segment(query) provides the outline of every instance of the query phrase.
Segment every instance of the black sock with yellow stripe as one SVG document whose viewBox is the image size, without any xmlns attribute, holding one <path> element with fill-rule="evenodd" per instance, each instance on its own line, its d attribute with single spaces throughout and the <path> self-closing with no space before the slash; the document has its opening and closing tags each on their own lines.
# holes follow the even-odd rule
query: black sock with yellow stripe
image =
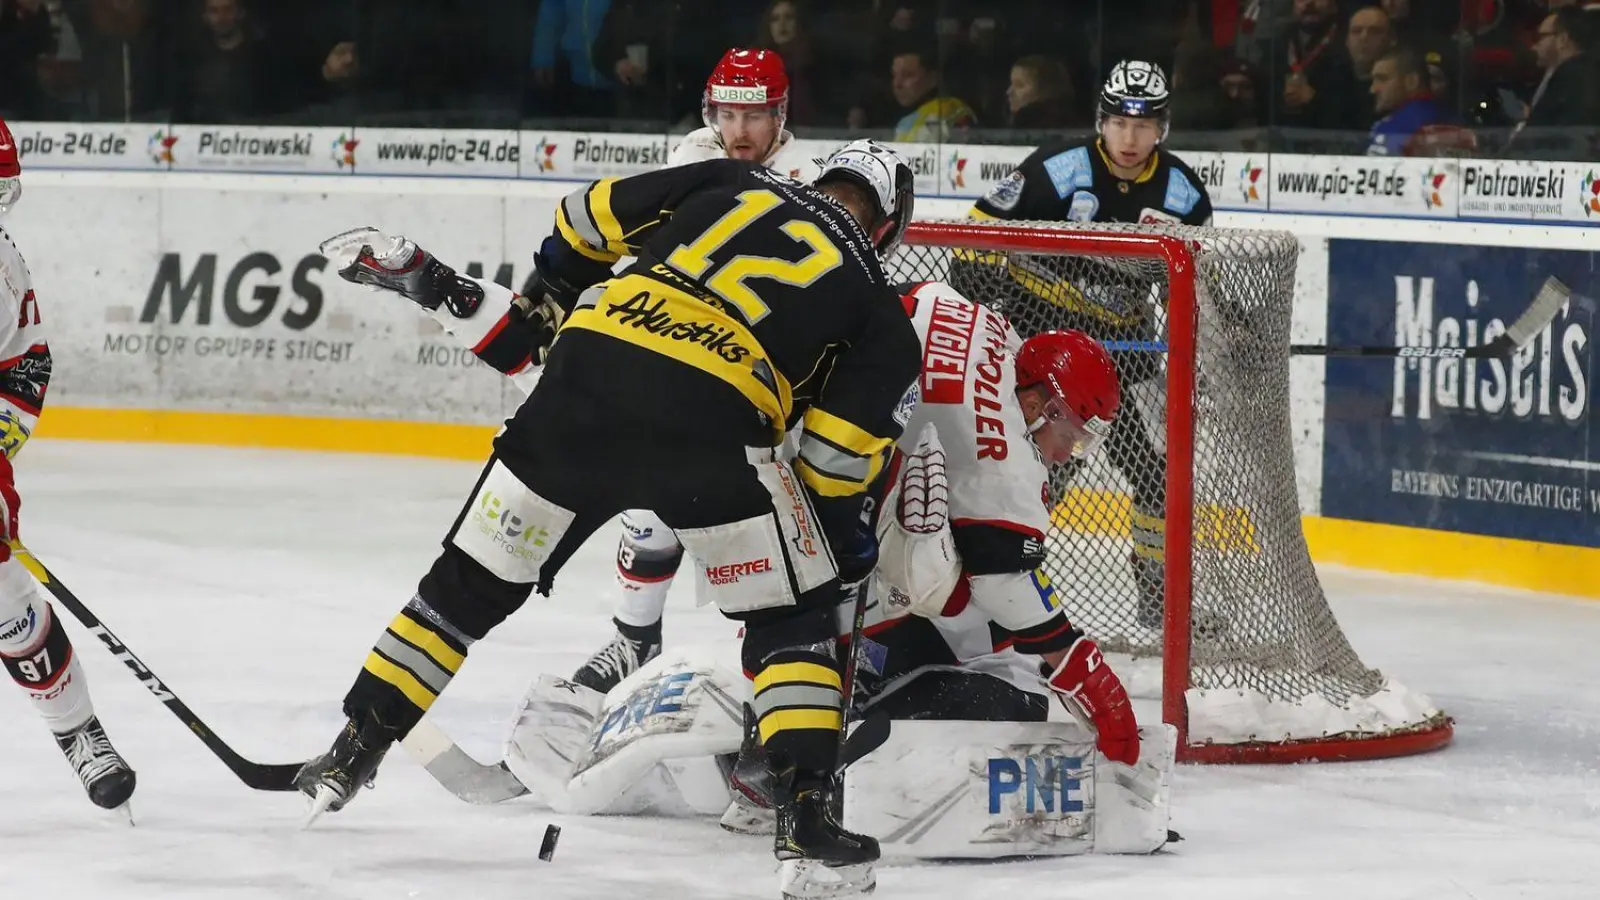
<svg viewBox="0 0 1600 900">
<path fill-rule="evenodd" d="M 1136 502 L 1131 509 L 1131 532 L 1134 554 L 1148 566 L 1159 567 L 1164 565 L 1165 519 L 1164 511 L 1159 508 L 1146 508 Z"/>
<path fill-rule="evenodd" d="M 391 621 L 368 655 L 354 685 L 345 699 L 345 713 L 355 720 L 364 713 L 371 713 L 398 738 L 403 738 L 422 717 L 448 684 L 464 661 L 471 640 L 447 624 L 417 597 Z"/>
<path fill-rule="evenodd" d="M 755 675 L 753 707 L 762 744 L 779 769 L 793 768 L 800 778 L 824 776 L 835 768 L 843 713 L 842 678 L 836 658 L 818 648 L 793 648 L 779 651 L 768 657 Z"/>
</svg>

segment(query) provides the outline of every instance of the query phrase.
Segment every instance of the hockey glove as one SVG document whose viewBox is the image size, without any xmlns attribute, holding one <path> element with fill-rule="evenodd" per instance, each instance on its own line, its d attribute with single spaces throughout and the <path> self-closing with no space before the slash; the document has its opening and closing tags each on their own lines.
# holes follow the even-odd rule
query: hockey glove
<svg viewBox="0 0 1600 900">
<path fill-rule="evenodd" d="M 540 366 L 544 364 L 567 312 L 547 295 L 534 296 L 516 295 L 512 301 L 509 314 L 512 321 L 527 332 L 530 346 L 530 353 L 533 364 Z"/>
<path fill-rule="evenodd" d="M 834 554 L 842 591 L 846 599 L 852 599 L 860 585 L 868 579 L 877 565 L 879 546 L 876 538 L 864 525 L 844 534 L 832 547 Z"/>
<path fill-rule="evenodd" d="M 391 236 L 368 226 L 351 230 L 326 239 L 319 246 L 320 251 L 337 265 L 340 277 L 349 282 L 398 293 L 431 312 L 444 304 L 455 318 L 471 318 L 485 298 L 483 288 L 471 279 L 459 276 L 453 269 L 404 236 Z"/>
<path fill-rule="evenodd" d="M 948 508 L 949 485 L 944 451 L 932 423 L 925 425 L 912 453 L 900 455 L 899 471 L 882 504 L 878 522 L 880 554 L 877 576 L 887 611 L 895 616 L 908 611 L 931 618 L 940 616 L 961 576 L 961 561 L 949 523 Z"/>
<path fill-rule="evenodd" d="M 1063 663 L 1048 677 L 1048 683 L 1067 705 L 1069 700 L 1089 716 L 1097 732 L 1099 751 L 1109 759 L 1129 766 L 1138 762 L 1140 746 L 1136 721 L 1126 689 L 1105 661 L 1097 645 L 1087 637 L 1079 637 L 1069 649 Z"/>
<path fill-rule="evenodd" d="M 14 484 L 14 471 L 8 457 L 0 454 L 0 563 L 10 559 L 12 554 L 12 546 L 19 539 L 18 522 L 20 499 Z"/>
</svg>

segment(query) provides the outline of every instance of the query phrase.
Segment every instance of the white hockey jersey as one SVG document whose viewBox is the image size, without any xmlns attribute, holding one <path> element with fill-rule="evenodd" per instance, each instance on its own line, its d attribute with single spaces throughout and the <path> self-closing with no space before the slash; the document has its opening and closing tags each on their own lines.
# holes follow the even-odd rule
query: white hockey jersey
<svg viewBox="0 0 1600 900">
<path fill-rule="evenodd" d="M 1042 569 L 1045 535 L 1049 527 L 1048 471 L 1030 438 L 1017 396 L 1014 359 L 1022 341 L 1003 316 L 967 299 L 945 283 L 931 282 L 918 285 L 902 297 L 924 348 L 921 398 L 905 428 L 906 441 L 914 441 L 925 424 L 933 424 L 944 447 L 951 527 L 962 559 L 963 577 L 940 618 L 899 615 L 871 596 L 864 628 L 870 672 L 864 682 L 870 692 L 887 691 L 924 669 L 955 666 L 996 675 L 1023 689 L 1043 693 L 1036 660 L 1015 651 L 1039 654 L 1064 649 L 1076 635 Z M 840 609 L 841 634 L 847 634 L 851 624 L 848 609 Z"/>
<path fill-rule="evenodd" d="M 772 171 L 805 183 L 811 182 L 819 174 L 821 163 L 803 151 L 791 132 L 782 130 L 775 148 L 761 164 Z M 726 157 L 726 152 L 713 129 L 708 126 L 697 129 L 685 136 L 670 150 L 667 165 L 670 167 Z"/>
<path fill-rule="evenodd" d="M 0 228 L 0 452 L 13 457 L 33 431 L 41 411 L 52 368 L 52 363 L 37 300 L 25 261 L 9 235 Z"/>
</svg>

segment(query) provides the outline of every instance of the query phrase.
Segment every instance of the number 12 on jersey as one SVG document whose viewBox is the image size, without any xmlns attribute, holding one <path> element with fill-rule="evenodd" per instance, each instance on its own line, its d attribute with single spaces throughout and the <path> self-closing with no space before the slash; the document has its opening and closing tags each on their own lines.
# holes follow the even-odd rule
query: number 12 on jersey
<svg viewBox="0 0 1600 900">
<path fill-rule="evenodd" d="M 770 312 L 769 306 L 745 283 L 750 279 L 767 279 L 795 287 L 806 287 L 842 264 L 842 253 L 816 224 L 800 220 L 791 220 L 778 227 L 784 234 L 811 249 L 809 254 L 795 262 L 765 256 L 739 255 L 721 264 L 703 283 L 753 326 Z M 738 203 L 695 240 L 674 250 L 665 260 L 668 265 L 689 277 L 700 280 L 712 266 L 711 256 L 739 233 L 783 202 L 779 196 L 767 190 L 748 190 L 737 195 Z"/>
</svg>

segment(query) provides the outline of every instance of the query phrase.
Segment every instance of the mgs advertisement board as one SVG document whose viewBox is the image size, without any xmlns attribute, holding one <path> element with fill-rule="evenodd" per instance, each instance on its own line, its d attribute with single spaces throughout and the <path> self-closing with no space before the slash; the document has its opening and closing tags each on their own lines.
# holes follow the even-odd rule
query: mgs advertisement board
<svg viewBox="0 0 1600 900">
<path fill-rule="evenodd" d="M 507 259 L 503 200 L 486 196 L 437 196 L 420 205 L 413 198 L 329 193 L 165 188 L 155 191 L 59 187 L 31 198 L 16 211 L 57 363 L 50 399 L 58 404 L 397 419 L 491 424 L 515 408 L 521 397 L 508 381 L 484 366 L 405 300 L 345 284 L 317 249 L 318 240 L 338 230 L 375 221 L 413 237 L 467 270 L 512 283 L 527 276 L 528 256 Z M 104 248 L 85 266 L 83 246 Z"/>
<path fill-rule="evenodd" d="M 1494 338 L 1527 307 L 1548 274 L 1558 276 L 1573 289 L 1576 298 L 1512 360 L 1332 359 L 1327 364 L 1322 512 L 1332 517 L 1600 548 L 1600 433 L 1593 414 L 1595 308 L 1589 299 L 1600 293 L 1600 253 L 1516 248 L 1331 240 L 1329 244 L 1328 342 L 1332 343 L 1470 347 Z"/>
</svg>

